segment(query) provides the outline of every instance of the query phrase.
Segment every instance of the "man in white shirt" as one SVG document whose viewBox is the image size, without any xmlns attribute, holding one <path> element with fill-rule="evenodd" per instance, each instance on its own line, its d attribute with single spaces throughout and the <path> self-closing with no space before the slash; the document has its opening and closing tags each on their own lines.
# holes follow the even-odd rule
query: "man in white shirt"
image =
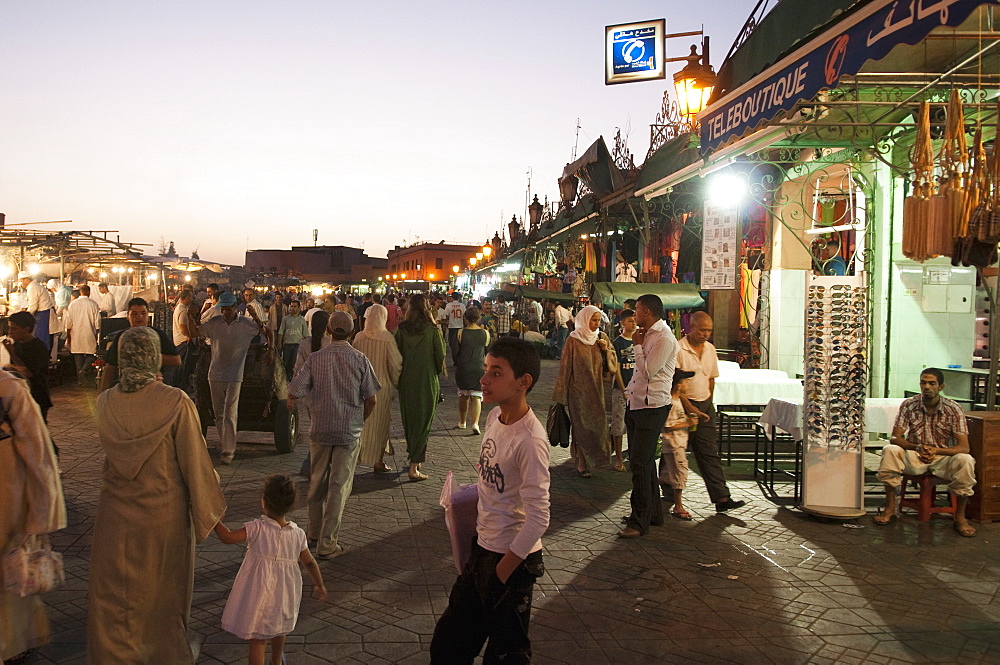
<svg viewBox="0 0 1000 665">
<path fill-rule="evenodd" d="M 93 383 L 93 360 L 96 353 L 101 316 L 98 304 L 89 297 L 91 292 L 89 285 L 83 284 L 73 294 L 73 299 L 68 306 L 65 316 L 65 325 L 67 336 L 66 345 L 73 357 L 76 368 L 78 385 L 83 386 Z"/>
<path fill-rule="evenodd" d="M 171 380 L 166 382 L 170 385 L 187 390 L 190 368 L 191 349 L 190 342 L 191 334 L 189 322 L 190 314 L 193 298 L 193 292 L 185 289 L 180 293 L 173 312 L 172 328 L 173 342 L 181 359 L 181 365 L 171 371 Z"/>
<path fill-rule="evenodd" d="M 568 325 L 571 318 L 570 312 L 561 302 L 557 302 L 554 310 L 555 326 L 555 333 L 553 338 L 554 356 L 555 359 L 561 359 L 561 354 L 569 334 Z"/>
<path fill-rule="evenodd" d="M 692 406 L 703 414 L 696 430 L 689 435 L 688 448 L 694 456 L 710 497 L 718 513 L 743 507 L 746 501 L 732 499 L 727 485 L 718 450 L 716 412 L 713 403 L 715 378 L 719 376 L 716 348 L 708 341 L 713 331 L 713 320 L 706 312 L 694 312 L 689 319 L 689 329 L 687 335 L 680 341 L 676 365 L 678 369 L 694 372 L 694 376 L 687 380 L 685 394 Z M 672 488 L 665 496 L 672 496 Z"/>
<path fill-rule="evenodd" d="M 253 289 L 248 287 L 243 292 L 245 304 L 245 309 L 253 308 L 256 315 L 255 319 L 266 323 L 269 319 L 265 308 L 261 302 L 256 299 L 256 294 Z M 253 341 L 258 342 L 262 341 L 262 336 L 259 336 Z M 245 316 L 251 316 L 248 312 Z"/>
<path fill-rule="evenodd" d="M 22 271 L 17 275 L 25 294 L 22 303 L 22 309 L 27 311 L 33 315 L 35 320 L 34 336 L 41 340 L 47 349 L 51 349 L 50 319 L 54 304 L 50 294 L 28 271 Z"/>
<path fill-rule="evenodd" d="M 457 292 L 452 292 L 450 301 L 444 308 L 446 313 L 448 334 L 447 340 L 451 354 L 453 365 L 457 367 L 459 347 L 458 333 L 464 326 L 464 317 L 465 307 L 461 301 L 461 295 Z"/>
<path fill-rule="evenodd" d="M 248 308 L 250 318 L 238 316 L 236 312 L 237 299 L 232 293 L 222 292 L 219 296 L 220 315 L 201 324 L 195 333 L 211 340 L 212 354 L 208 377 L 221 447 L 220 462 L 224 465 L 230 464 L 234 457 L 236 446 L 238 405 L 246 357 L 251 341 L 261 332 L 265 333 L 268 344 L 267 349 L 273 353 L 272 334 L 259 319 L 254 319 L 257 311 Z"/>
<path fill-rule="evenodd" d="M 110 291 L 107 283 L 102 282 L 98 284 L 98 293 L 95 300 L 99 306 L 102 316 L 109 317 L 114 316 L 117 312 L 113 295 Z"/>
<path fill-rule="evenodd" d="M 626 389 L 628 404 L 625 421 L 629 447 L 629 460 L 632 477 L 631 510 L 624 529 L 617 534 L 621 538 L 637 538 L 647 533 L 650 526 L 663 526 L 663 512 L 659 497 L 658 472 L 655 451 L 659 436 L 671 407 L 671 388 L 677 353 L 677 343 L 671 330 L 663 320 L 663 304 L 658 295 L 646 294 L 637 299 L 635 314 L 637 328 L 632 338 L 635 355 L 635 366 L 632 378 Z"/>
<path fill-rule="evenodd" d="M 451 591 L 449 603 L 436 626 L 430 646 L 430 664 L 472 663 L 487 640 L 483 663 L 530 663 L 531 645 L 528 635 L 534 581 L 544 573 L 541 539 L 550 522 L 549 471 L 550 448 L 544 428 L 526 402 L 526 394 L 534 385 L 540 373 L 540 360 L 534 345 L 523 340 L 508 337 L 498 339 L 489 349 L 485 359 L 486 371 L 481 381 L 484 402 L 497 404 L 488 417 L 478 462 L 478 503 L 476 536 L 469 559 Z"/>
</svg>

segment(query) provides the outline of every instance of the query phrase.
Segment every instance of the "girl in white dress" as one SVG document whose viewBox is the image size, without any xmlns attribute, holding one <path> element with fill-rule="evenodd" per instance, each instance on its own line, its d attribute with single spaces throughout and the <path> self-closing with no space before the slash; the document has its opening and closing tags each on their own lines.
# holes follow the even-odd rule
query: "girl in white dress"
<svg viewBox="0 0 1000 665">
<path fill-rule="evenodd" d="M 214 528 L 222 543 L 232 544 L 248 542 L 247 551 L 222 616 L 222 629 L 249 641 L 249 665 L 264 665 L 267 643 L 271 643 L 271 665 L 282 665 L 285 661 L 283 653 L 285 638 L 295 627 L 302 595 L 302 579 L 299 564 L 305 567 L 314 584 L 313 597 L 321 601 L 326 601 L 327 593 L 319 567 L 308 549 L 306 533 L 294 523 L 283 519 L 296 502 L 296 486 L 288 476 L 272 475 L 266 479 L 261 503 L 265 514 L 256 520 L 246 523 L 238 531 L 231 531 L 220 521 Z"/>
</svg>

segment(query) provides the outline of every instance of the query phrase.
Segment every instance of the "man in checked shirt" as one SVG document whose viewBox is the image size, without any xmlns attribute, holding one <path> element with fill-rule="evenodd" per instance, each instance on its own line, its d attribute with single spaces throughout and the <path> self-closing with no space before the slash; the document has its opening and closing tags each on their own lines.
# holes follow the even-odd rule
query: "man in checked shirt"
<svg viewBox="0 0 1000 665">
<path fill-rule="evenodd" d="M 885 484 L 886 504 L 882 512 L 873 518 L 875 525 L 885 526 L 894 519 L 897 493 L 901 483 L 901 475 L 921 475 L 928 472 L 948 483 L 948 491 L 957 496 L 957 509 L 953 519 L 956 532 L 965 537 L 974 537 L 977 531 L 968 523 L 965 515 L 966 505 L 975 485 L 974 458 L 969 454 L 968 431 L 964 415 L 957 403 L 940 395 L 944 385 L 943 373 L 937 368 L 927 368 L 920 375 L 921 394 L 904 400 L 895 421 L 889 445 L 884 448 L 877 478 Z"/>
</svg>

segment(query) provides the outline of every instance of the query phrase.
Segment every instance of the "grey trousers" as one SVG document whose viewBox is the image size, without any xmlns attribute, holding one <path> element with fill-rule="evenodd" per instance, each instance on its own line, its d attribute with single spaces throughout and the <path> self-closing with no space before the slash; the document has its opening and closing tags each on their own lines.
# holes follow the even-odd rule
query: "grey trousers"
<svg viewBox="0 0 1000 665">
<path fill-rule="evenodd" d="M 344 509 L 353 487 L 354 474 L 360 448 L 360 438 L 348 445 L 329 445 L 311 442 L 310 447 L 311 475 L 307 499 L 309 518 L 307 533 L 309 539 L 318 540 L 316 554 L 332 554 L 337 548 Z"/>
<path fill-rule="evenodd" d="M 712 502 L 717 503 L 731 496 L 727 485 L 719 453 L 717 430 L 717 414 L 711 400 L 703 401 L 697 401 L 691 400 L 691 404 L 710 416 L 710 421 L 706 422 L 699 421 L 696 431 L 689 433 L 688 450 L 692 452 L 700 474 L 705 484 Z"/>
</svg>

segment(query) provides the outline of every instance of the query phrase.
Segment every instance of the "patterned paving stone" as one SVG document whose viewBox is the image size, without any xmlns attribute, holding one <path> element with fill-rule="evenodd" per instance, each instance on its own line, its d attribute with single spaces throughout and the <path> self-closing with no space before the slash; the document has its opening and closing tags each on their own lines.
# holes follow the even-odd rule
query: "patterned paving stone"
<svg viewBox="0 0 1000 665">
<path fill-rule="evenodd" d="M 567 450 L 552 450 L 552 521 L 545 543 L 546 573 L 536 585 L 532 631 L 535 662 L 559 664 L 784 663 L 1000 663 L 1000 564 L 996 555 L 1000 525 L 981 525 L 978 539 L 959 539 L 946 518 L 919 525 L 911 516 L 891 527 L 844 529 L 837 523 L 824 523 L 766 501 L 753 481 L 730 472 L 732 494 L 750 504 L 733 515 L 717 515 L 698 476 L 693 472 L 685 503 L 696 519 L 692 522 L 671 521 L 634 542 L 615 539 L 620 517 L 628 512 L 629 474 L 602 469 L 589 481 L 577 477 Z M 342 539 L 349 553 L 320 565 L 332 595 L 328 604 L 305 597 L 296 631 L 287 639 L 288 662 L 303 665 L 336 664 L 427 663 L 430 638 L 456 574 L 438 500 L 445 471 L 453 470 L 459 482 L 474 482 L 479 441 L 453 430 L 457 410 L 453 383 L 447 380 L 424 467 L 431 481 L 407 483 L 405 445 L 397 411 L 391 427 L 396 454 L 387 460 L 396 472 L 376 475 L 360 466 L 345 513 Z M 54 641 L 39 652 L 36 663 L 83 664 L 90 544 L 103 460 L 92 417 L 94 393 L 63 385 L 55 389 L 51 431 L 60 444 L 70 526 L 53 539 L 65 558 L 67 585 L 46 597 L 54 631 Z M 218 624 L 242 555 L 240 547 L 223 545 L 212 536 L 199 546 L 190 632 L 201 663 L 245 663 L 246 646 Z M 235 464 L 218 468 L 229 507 L 226 520 L 233 525 L 259 516 L 260 483 L 268 473 L 296 473 L 307 451 L 305 446 L 280 456 L 266 433 L 240 433 Z M 555 362 L 544 360 L 542 381 L 528 397 L 537 414 L 546 414 L 556 371 Z M 302 500 L 290 517 L 305 527 L 306 510 Z M 218 445 L 214 427 L 209 427 L 209 447 Z"/>
</svg>

